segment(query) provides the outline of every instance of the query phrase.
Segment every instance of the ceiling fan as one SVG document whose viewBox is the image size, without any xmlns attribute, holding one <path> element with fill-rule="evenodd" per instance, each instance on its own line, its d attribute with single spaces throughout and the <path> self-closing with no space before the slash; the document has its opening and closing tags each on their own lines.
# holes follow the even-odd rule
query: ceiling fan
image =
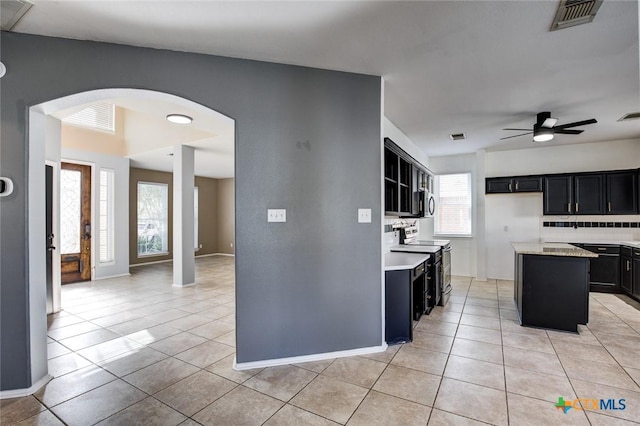
<svg viewBox="0 0 640 426">
<path fill-rule="evenodd" d="M 552 118 L 550 112 L 541 112 L 537 114 L 537 120 L 532 130 L 528 129 L 507 128 L 502 130 L 507 130 L 526 131 L 526 133 L 500 138 L 500 140 L 508 139 L 529 134 L 533 134 L 533 142 L 544 142 L 552 140 L 554 138 L 554 134 L 570 134 L 574 135 L 581 134 L 584 130 L 574 130 L 569 128 L 582 126 L 597 123 L 596 119 L 590 119 L 566 124 L 555 126 L 559 119 Z"/>
</svg>

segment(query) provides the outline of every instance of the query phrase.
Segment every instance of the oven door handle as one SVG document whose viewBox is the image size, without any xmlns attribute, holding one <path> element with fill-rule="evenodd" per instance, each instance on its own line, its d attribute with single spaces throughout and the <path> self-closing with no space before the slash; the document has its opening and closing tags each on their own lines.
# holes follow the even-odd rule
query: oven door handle
<svg viewBox="0 0 640 426">
<path fill-rule="evenodd" d="M 452 291 L 452 286 L 448 286 L 445 292 L 443 292 L 443 295 L 447 295 L 451 293 Z"/>
<path fill-rule="evenodd" d="M 447 252 L 451 252 L 452 250 L 452 248 L 450 247 L 446 248 L 442 251 Z"/>
</svg>

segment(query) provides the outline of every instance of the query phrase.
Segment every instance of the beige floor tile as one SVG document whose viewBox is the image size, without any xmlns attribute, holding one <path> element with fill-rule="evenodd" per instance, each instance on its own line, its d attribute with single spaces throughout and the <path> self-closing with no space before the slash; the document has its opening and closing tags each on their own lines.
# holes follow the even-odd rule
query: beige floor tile
<svg viewBox="0 0 640 426">
<path fill-rule="evenodd" d="M 261 425 L 282 407 L 284 403 L 278 400 L 250 389 L 242 386 L 239 386 L 227 394 L 193 416 L 193 419 L 204 425 Z"/>
<path fill-rule="evenodd" d="M 285 366 L 270 367 L 266 368 L 245 382 L 245 386 L 283 401 L 287 402 L 316 377 L 317 373 L 298 367 L 291 365 L 283 365 Z"/>
<path fill-rule="evenodd" d="M 335 378 L 341 380 L 360 386 L 370 389 L 388 364 L 360 357 L 346 357 L 337 359 L 328 367 L 322 373 L 322 375 Z"/>
<path fill-rule="evenodd" d="M 625 398 L 626 406 L 625 410 L 607 410 L 606 413 L 608 416 L 637 422 L 640 417 L 640 392 L 636 392 L 626 389 L 622 389 L 604 385 L 591 383 L 576 379 L 570 379 L 571 382 L 576 392 L 578 398 L 602 398 L 611 399 L 618 401 Z"/>
<path fill-rule="evenodd" d="M 179 360 L 172 358 L 168 358 L 123 377 L 124 380 L 149 394 L 153 394 L 160 391 L 177 382 L 197 372 L 198 368 Z"/>
<path fill-rule="evenodd" d="M 431 413 L 428 424 L 430 426 L 477 426 L 486 425 L 486 423 L 477 421 L 472 419 L 447 412 L 440 410 L 434 408 Z"/>
<path fill-rule="evenodd" d="M 481 316 L 485 316 L 495 318 L 499 318 L 499 312 L 498 308 L 494 308 L 490 307 L 475 305 L 471 305 L 467 303 L 463 310 L 463 314 L 469 314 Z"/>
<path fill-rule="evenodd" d="M 70 350 L 64 346 L 57 342 L 47 343 L 47 356 L 49 360 L 60 356 L 63 355 L 71 353 L 71 350 Z"/>
<path fill-rule="evenodd" d="M 489 387 L 500 390 L 504 390 L 505 386 L 504 369 L 503 365 L 491 363 L 463 357 L 451 355 L 448 360 L 444 375 L 446 377 Z"/>
<path fill-rule="evenodd" d="M 558 331 L 552 330 L 546 330 L 547 334 L 552 342 L 562 341 L 563 342 L 572 342 L 584 344 L 598 345 L 602 345 L 589 329 L 583 326 L 579 325 L 579 334 Z"/>
<path fill-rule="evenodd" d="M 571 379 L 577 379 L 589 382 L 601 384 L 640 392 L 640 388 L 623 368 L 618 365 L 613 365 L 594 362 L 593 361 L 586 363 L 584 359 L 571 357 L 559 354 L 560 361 L 565 369 L 567 376 Z"/>
<path fill-rule="evenodd" d="M 122 377 L 129 374 L 167 358 L 167 355 L 149 348 L 143 347 L 130 352 L 126 352 L 105 360 L 98 363 L 104 369 L 119 377 Z"/>
<path fill-rule="evenodd" d="M 100 326 L 99 326 L 87 321 L 81 322 L 75 324 L 48 330 L 47 335 L 53 339 L 60 340 L 68 338 L 93 331 L 100 329 Z"/>
<path fill-rule="evenodd" d="M 139 402 L 138 402 L 98 423 L 96 425 L 103 426 L 138 425 L 142 424 L 153 425 L 178 425 L 185 421 L 186 417 L 162 403 L 153 398 L 149 397 Z"/>
<path fill-rule="evenodd" d="M 123 311 L 111 315 L 105 316 L 91 320 L 95 324 L 96 324 L 102 327 L 108 327 L 112 326 L 133 320 L 142 317 L 139 313 L 135 311 Z"/>
<path fill-rule="evenodd" d="M 95 363 L 114 357 L 120 354 L 142 349 L 143 345 L 123 337 L 118 337 L 118 338 L 111 340 L 77 351 L 77 353 Z"/>
<path fill-rule="evenodd" d="M 389 363 L 400 349 L 401 345 L 389 345 L 384 352 L 380 352 L 372 353 L 361 355 L 361 357 L 371 359 L 382 362 Z M 305 368 L 303 364 L 298 365 Z M 315 371 L 319 373 L 323 371 L 321 371 Z M 414 337 L 416 332 L 414 330 Z M 325 367 L 328 367 L 328 363 Z"/>
<path fill-rule="evenodd" d="M 640 386 L 640 369 L 632 368 L 628 367 L 624 367 L 624 369 L 635 382 Z"/>
<path fill-rule="evenodd" d="M 320 375 L 314 380 L 291 400 L 291 404 L 298 407 L 334 421 L 344 424 L 348 420 L 367 394 L 368 390 L 358 386 L 335 379 Z"/>
<path fill-rule="evenodd" d="M 609 416 L 607 411 L 603 414 L 590 411 L 586 411 L 586 415 L 590 422 L 591 426 L 631 426 L 636 425 L 639 423 L 631 421 Z"/>
<path fill-rule="evenodd" d="M 442 375 L 448 358 L 447 354 L 425 350 L 404 345 L 390 363 L 392 364 L 437 375 Z"/>
<path fill-rule="evenodd" d="M 175 355 L 189 349 L 208 341 L 205 338 L 191 334 L 187 332 L 183 332 L 158 341 L 149 345 L 150 348 L 164 353 L 168 355 Z"/>
<path fill-rule="evenodd" d="M 623 338 L 613 335 L 609 336 L 601 335 L 598 338 L 610 354 L 615 358 L 618 363 L 624 367 L 640 368 L 640 358 L 637 354 L 640 353 L 640 339 L 636 339 L 635 337 L 627 336 Z"/>
<path fill-rule="evenodd" d="M 415 327 L 414 331 L 427 332 L 451 337 L 455 336 L 458 325 L 453 323 L 439 321 L 431 319 L 423 316 Z"/>
<path fill-rule="evenodd" d="M 424 405 L 433 406 L 438 388 L 442 377 L 398 366 L 389 365 L 374 385 L 373 390 L 398 397 Z"/>
<path fill-rule="evenodd" d="M 448 322 L 457 324 L 460 320 L 461 312 L 457 312 L 441 310 L 435 310 L 430 313 L 429 318 L 430 319 L 436 320 L 444 322 Z"/>
<path fill-rule="evenodd" d="M 460 320 L 460 324 L 486 328 L 497 330 L 500 330 L 501 325 L 499 319 L 491 317 L 476 315 L 468 314 L 466 313 L 461 316 Z"/>
<path fill-rule="evenodd" d="M 179 359 L 201 368 L 204 368 L 236 352 L 235 349 L 227 345 L 213 341 L 208 341 L 206 342 L 180 353 L 174 356 Z"/>
<path fill-rule="evenodd" d="M 5 399 L 0 400 L 0 424 L 13 424 L 38 414 L 46 409 L 46 407 L 40 403 L 37 399 L 32 396 L 28 396 L 30 397 Z"/>
<path fill-rule="evenodd" d="M 407 344 L 409 346 L 438 352 L 449 353 L 451 349 L 454 339 L 453 337 L 418 331 L 414 331 L 412 342 Z"/>
<path fill-rule="evenodd" d="M 555 376 L 508 366 L 505 369 L 507 389 L 508 392 L 553 402 L 557 401 L 558 396 L 562 396 L 567 400 L 577 398 L 567 377 Z"/>
<path fill-rule="evenodd" d="M 197 327 L 204 325 L 212 321 L 210 318 L 195 314 L 185 316 L 165 323 L 165 325 L 185 331 Z"/>
<path fill-rule="evenodd" d="M 263 425 L 268 426 L 299 426 L 303 425 L 308 426 L 334 426 L 339 424 L 309 412 L 288 404 L 286 404 Z"/>
<path fill-rule="evenodd" d="M 39 400 L 49 407 L 59 404 L 76 396 L 110 382 L 116 380 L 115 376 L 96 366 L 92 365 L 56 378 L 52 380 L 34 394 Z"/>
<path fill-rule="evenodd" d="M 458 297 L 452 296 L 446 306 L 442 307 L 435 307 L 433 312 L 437 312 L 440 310 L 445 312 L 449 312 L 462 313 L 464 306 L 464 302 L 467 297 Z M 459 302 L 455 301 L 459 299 L 461 300 Z"/>
<path fill-rule="evenodd" d="M 161 340 L 181 333 L 181 331 L 172 327 L 165 325 L 161 324 L 156 326 L 126 335 L 128 339 L 135 341 L 141 344 L 148 345 Z"/>
<path fill-rule="evenodd" d="M 499 364 L 503 364 L 503 350 L 502 346 L 481 342 L 459 338 L 456 338 L 451 349 L 451 354 Z"/>
<path fill-rule="evenodd" d="M 493 300 L 481 298 L 467 297 L 466 301 L 466 305 L 470 305 L 487 307 L 492 308 L 498 308 L 499 304 L 497 300 Z"/>
<path fill-rule="evenodd" d="M 83 322 L 86 320 L 68 312 L 62 311 L 63 315 L 54 315 L 56 316 L 49 315 L 47 319 L 48 327 L 46 328 L 50 331 L 59 328 Z"/>
<path fill-rule="evenodd" d="M 139 390 L 121 380 L 117 380 L 88 392 L 54 407 L 51 408 L 55 415 L 59 417 L 65 423 L 71 426 L 76 425 L 81 426 L 90 425 L 98 422 L 145 398 L 145 394 Z"/>
<path fill-rule="evenodd" d="M 237 383 L 243 383 L 250 378 L 262 371 L 262 368 L 241 371 L 233 369 L 235 354 L 226 357 L 214 363 L 206 368 L 206 370 Z"/>
<path fill-rule="evenodd" d="M 220 319 L 235 313 L 235 309 L 232 307 L 221 305 L 220 306 L 216 306 L 207 310 L 199 312 L 199 316 L 200 315 L 208 317 L 213 320 Z"/>
<path fill-rule="evenodd" d="M 456 338 L 461 338 L 469 340 L 479 341 L 481 342 L 499 345 L 501 344 L 501 333 L 497 330 L 493 330 L 485 328 L 465 325 L 460 325 L 456 334 Z"/>
<path fill-rule="evenodd" d="M 215 341 L 226 345 L 235 348 L 236 344 L 236 334 L 235 330 L 230 332 L 214 338 Z"/>
<path fill-rule="evenodd" d="M 148 329 L 153 327 L 159 324 L 158 322 L 151 319 L 145 317 L 141 317 L 125 322 L 114 325 L 108 327 L 108 329 L 123 336 L 129 335 L 139 331 Z"/>
<path fill-rule="evenodd" d="M 230 391 L 238 385 L 233 382 L 206 371 L 201 370 L 157 393 L 153 396 L 175 410 L 187 416 L 191 416 Z"/>
<path fill-rule="evenodd" d="M 365 398 L 346 425 L 358 426 L 356 425 L 369 426 L 375 424 L 402 425 L 424 425 L 429 415 L 431 408 L 402 399 L 374 391 L 371 391 Z"/>
<path fill-rule="evenodd" d="M 189 330 L 190 333 L 209 339 L 213 339 L 233 331 L 236 328 L 232 325 L 218 320 L 215 320 Z"/>
<path fill-rule="evenodd" d="M 503 350 L 505 365 L 525 369 L 531 371 L 564 377 L 567 377 L 557 355 L 554 353 L 546 353 L 527 350 L 504 346 Z"/>
<path fill-rule="evenodd" d="M 595 345 L 575 342 L 561 341 L 555 340 L 557 341 L 551 341 L 556 352 L 560 355 L 565 355 L 581 359 L 616 365 L 617 363 L 614 359 L 603 346 L 599 344 Z"/>
<path fill-rule="evenodd" d="M 64 426 L 64 423 L 57 418 L 51 411 L 45 410 L 33 416 L 14 424 L 17 426 Z M 1 419 L 0 423 L 2 423 Z"/>
<path fill-rule="evenodd" d="M 71 372 L 91 365 L 92 363 L 86 359 L 74 353 L 70 353 L 65 355 L 64 355 L 48 360 L 48 371 L 51 376 L 58 377 Z"/>
<path fill-rule="evenodd" d="M 553 354 L 555 351 L 549 339 L 546 335 L 539 335 L 541 336 L 513 333 L 507 333 L 503 332 L 502 337 L 503 345 L 520 349 L 549 353 Z"/>
<path fill-rule="evenodd" d="M 190 315 L 191 313 L 177 309 L 168 309 L 157 313 L 147 316 L 148 319 L 156 321 L 160 324 L 169 322 L 174 320 L 180 318 Z"/>
<path fill-rule="evenodd" d="M 506 393 L 495 389 L 464 382 L 448 378 L 443 378 L 436 400 L 434 407 L 435 408 L 465 417 L 500 426 L 508 424 L 507 411 Z"/>
<path fill-rule="evenodd" d="M 519 321 L 515 320 L 510 320 L 502 318 L 501 321 L 501 331 L 504 333 L 511 333 L 532 335 L 536 336 L 547 337 L 546 330 L 542 329 L 534 328 L 530 327 L 522 326 Z"/>
<path fill-rule="evenodd" d="M 555 425 L 564 425 L 568 426 L 577 425 L 583 425 L 588 426 L 589 422 L 584 412 L 570 409 L 566 414 L 560 409 L 555 408 L 552 403 L 519 395 L 508 393 L 509 420 L 511 425 L 526 426 Z"/>
<path fill-rule="evenodd" d="M 506 320 L 515 321 L 519 322 L 519 317 L 517 313 L 517 311 L 510 309 L 500 309 L 500 311 L 499 315 L 501 320 Z M 510 307 L 513 305 L 506 305 Z"/>
</svg>

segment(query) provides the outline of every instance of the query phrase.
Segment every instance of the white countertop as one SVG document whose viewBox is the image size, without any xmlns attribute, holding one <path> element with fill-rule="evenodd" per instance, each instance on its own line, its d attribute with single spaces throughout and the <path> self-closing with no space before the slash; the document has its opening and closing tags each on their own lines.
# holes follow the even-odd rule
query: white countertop
<svg viewBox="0 0 640 426">
<path fill-rule="evenodd" d="M 400 270 L 412 269 L 429 259 L 431 256 L 430 254 L 397 252 L 390 252 L 384 254 L 385 266 L 385 271 Z"/>
<path fill-rule="evenodd" d="M 528 243 L 512 242 L 511 244 L 517 254 L 542 255 L 553 256 L 576 257 L 598 257 L 598 255 L 589 251 L 572 245 L 567 243 Z"/>
<path fill-rule="evenodd" d="M 436 253 L 442 249 L 442 246 L 422 245 L 410 245 L 396 245 L 389 248 L 393 252 L 401 252 L 422 253 Z"/>
<path fill-rule="evenodd" d="M 629 246 L 633 248 L 640 248 L 640 241 L 624 241 L 620 243 L 622 245 Z"/>
</svg>

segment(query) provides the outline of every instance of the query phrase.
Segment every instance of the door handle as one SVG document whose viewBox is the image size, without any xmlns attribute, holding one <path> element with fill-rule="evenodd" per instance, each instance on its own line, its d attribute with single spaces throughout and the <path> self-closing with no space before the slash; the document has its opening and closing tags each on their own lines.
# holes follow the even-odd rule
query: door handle
<svg viewBox="0 0 640 426">
<path fill-rule="evenodd" d="M 571 213 L 571 203 L 569 203 L 567 204 L 568 212 L 569 213 Z"/>
<path fill-rule="evenodd" d="M 50 244 L 47 248 L 48 251 L 52 251 L 56 249 L 56 247 L 51 245 Z"/>
<path fill-rule="evenodd" d="M 576 201 L 575 206 L 575 212 L 578 213 L 579 209 L 579 205 Z"/>
<path fill-rule="evenodd" d="M 608 212 L 611 212 L 611 202 L 608 202 Z"/>
</svg>

